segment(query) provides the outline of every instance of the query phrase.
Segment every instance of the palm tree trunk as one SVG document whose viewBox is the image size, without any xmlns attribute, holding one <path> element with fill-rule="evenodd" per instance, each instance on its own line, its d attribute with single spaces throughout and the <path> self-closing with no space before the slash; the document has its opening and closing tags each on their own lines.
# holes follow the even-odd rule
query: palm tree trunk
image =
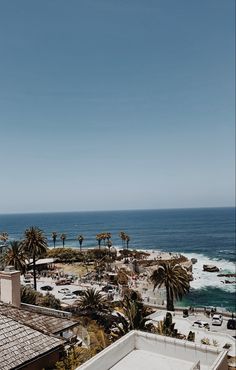
<svg viewBox="0 0 236 370">
<path fill-rule="evenodd" d="M 33 254 L 33 273 L 34 285 L 34 289 L 37 290 L 37 286 L 36 275 L 36 261 L 35 254 Z"/>
<path fill-rule="evenodd" d="M 166 292 L 167 304 L 167 310 L 170 311 L 174 311 L 173 297 L 170 290 L 169 286 L 167 284 L 166 288 Z"/>
</svg>

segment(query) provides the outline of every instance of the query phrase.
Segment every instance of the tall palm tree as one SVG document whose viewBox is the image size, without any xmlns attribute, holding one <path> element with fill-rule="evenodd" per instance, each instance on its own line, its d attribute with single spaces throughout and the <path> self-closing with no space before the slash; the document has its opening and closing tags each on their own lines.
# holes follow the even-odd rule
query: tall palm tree
<svg viewBox="0 0 236 370">
<path fill-rule="evenodd" d="M 112 245 L 112 240 L 109 239 L 107 243 L 107 246 L 109 250 L 109 256 L 110 254 L 110 253 Z"/>
<path fill-rule="evenodd" d="M 63 248 L 64 248 L 66 238 L 66 234 L 62 233 L 64 234 L 61 234 L 60 239 L 62 240 Z"/>
<path fill-rule="evenodd" d="M 150 278 L 154 286 L 154 290 L 156 287 L 159 288 L 165 286 L 166 290 L 167 308 L 168 311 L 174 311 L 174 299 L 182 299 L 183 295 L 189 292 L 190 285 L 189 284 L 189 278 L 187 272 L 180 264 L 176 264 L 173 262 L 161 262 L 156 270 L 152 274 Z"/>
<path fill-rule="evenodd" d="M 101 249 L 101 242 L 103 239 L 103 234 L 99 233 L 101 234 L 97 234 L 96 237 L 96 241 L 97 239 L 99 249 Z"/>
<path fill-rule="evenodd" d="M 121 231 L 119 234 L 120 237 L 122 242 L 122 246 L 124 247 L 125 238 L 126 236 L 125 232 Z"/>
<path fill-rule="evenodd" d="M 107 242 L 109 243 L 110 240 L 112 236 L 111 233 L 107 232 L 106 235 Z"/>
<path fill-rule="evenodd" d="M 7 250 L 3 257 L 3 262 L 5 266 L 10 265 L 14 266 L 16 270 L 18 270 L 23 274 L 26 270 L 28 257 L 26 253 L 23 248 L 22 244 L 18 241 L 11 241 L 9 247 L 7 247 Z"/>
<path fill-rule="evenodd" d="M 128 251 L 129 245 L 130 237 L 126 234 L 125 237 L 126 247 Z"/>
<path fill-rule="evenodd" d="M 77 239 L 79 242 L 80 248 L 80 252 L 82 249 L 82 244 L 84 240 L 84 237 L 81 235 L 79 235 Z"/>
<path fill-rule="evenodd" d="M 55 248 L 57 236 L 57 233 L 56 232 L 52 232 L 52 236 L 54 247 Z"/>
<path fill-rule="evenodd" d="M 42 230 L 34 226 L 31 227 L 25 230 L 24 236 L 24 240 L 22 242 L 22 246 L 24 250 L 31 259 L 32 257 L 33 263 L 34 288 L 35 290 L 37 289 L 36 276 L 36 259 L 42 257 L 46 254 L 47 250 L 47 240 Z"/>
</svg>

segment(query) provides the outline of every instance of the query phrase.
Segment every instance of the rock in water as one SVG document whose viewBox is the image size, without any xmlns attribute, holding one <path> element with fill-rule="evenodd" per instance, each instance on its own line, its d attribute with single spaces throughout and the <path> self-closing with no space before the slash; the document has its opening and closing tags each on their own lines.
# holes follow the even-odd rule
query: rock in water
<svg viewBox="0 0 236 370">
<path fill-rule="evenodd" d="M 213 265 L 203 265 L 203 271 L 212 272 L 219 272 L 219 268 L 217 266 Z"/>
</svg>

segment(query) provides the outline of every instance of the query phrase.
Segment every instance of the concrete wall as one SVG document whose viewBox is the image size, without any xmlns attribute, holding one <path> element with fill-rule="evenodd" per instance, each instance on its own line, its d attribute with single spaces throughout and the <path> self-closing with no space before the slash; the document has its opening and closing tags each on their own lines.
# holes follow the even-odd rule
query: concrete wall
<svg viewBox="0 0 236 370">
<path fill-rule="evenodd" d="M 15 306 L 20 307 L 20 277 L 20 273 L 21 272 L 13 270 L 9 271 L 4 270 L 6 271 L 0 271 L 0 300 L 5 303 L 11 304 Z"/>
<path fill-rule="evenodd" d="M 223 350 L 223 352 L 205 345 L 197 345 L 194 343 L 177 339 L 153 334 L 147 333 L 136 332 L 135 341 L 135 348 L 145 350 L 165 356 L 172 358 L 176 358 L 187 361 L 196 363 L 200 360 L 201 365 L 204 365 L 212 369 L 226 370 L 225 362 L 227 366 L 227 352 Z M 222 364 L 217 361 L 217 367 L 212 367 L 217 360 L 220 353 L 223 353 Z M 223 361 L 224 356 L 226 360 Z"/>
<path fill-rule="evenodd" d="M 97 355 L 78 368 L 80 370 L 105 370 L 109 369 L 113 366 L 134 349 L 135 343 L 135 337 L 131 331 L 130 333 L 125 336 L 117 341 L 113 344 L 105 349 Z"/>
<path fill-rule="evenodd" d="M 181 340 L 138 331 L 132 331 L 123 337 L 78 368 L 80 370 L 108 370 L 128 354 L 134 350 L 144 350 L 168 357 L 171 359 L 178 359 L 190 362 L 194 365 L 199 362 L 210 370 L 228 370 L 227 361 L 227 351 L 219 351 L 216 349 L 205 346 L 198 346 L 193 343 Z"/>
</svg>

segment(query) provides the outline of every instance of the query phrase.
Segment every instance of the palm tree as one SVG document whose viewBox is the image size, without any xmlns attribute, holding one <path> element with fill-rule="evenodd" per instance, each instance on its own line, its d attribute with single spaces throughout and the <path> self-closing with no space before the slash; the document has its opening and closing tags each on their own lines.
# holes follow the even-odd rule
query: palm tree
<svg viewBox="0 0 236 370">
<path fill-rule="evenodd" d="M 99 233 L 101 234 L 97 234 L 96 237 L 97 242 L 98 240 L 98 246 L 100 250 L 101 247 L 101 242 L 103 239 L 103 234 Z"/>
<path fill-rule="evenodd" d="M 26 253 L 23 248 L 21 243 L 18 241 L 11 241 L 9 247 L 7 247 L 7 250 L 3 257 L 3 261 L 5 266 L 10 265 L 14 266 L 15 269 L 20 271 L 22 274 L 25 273 L 27 265 L 27 260 L 28 258 Z"/>
<path fill-rule="evenodd" d="M 8 238 L 8 233 L 6 232 L 2 232 L 0 235 L 0 240 L 2 240 L 5 244 L 7 242 Z"/>
<path fill-rule="evenodd" d="M 110 252 L 112 245 L 112 240 L 109 239 L 107 243 L 107 246 L 109 250 L 109 255 L 110 257 Z"/>
<path fill-rule="evenodd" d="M 125 232 L 121 231 L 119 234 L 120 237 L 122 242 L 122 246 L 124 247 L 125 238 L 126 236 Z"/>
<path fill-rule="evenodd" d="M 47 240 L 43 232 L 43 231 L 36 227 L 33 226 L 27 229 L 26 229 L 24 234 L 25 238 L 22 242 L 22 246 L 27 255 L 32 258 L 33 262 L 34 287 L 35 291 L 37 289 L 36 276 L 36 259 L 42 257 L 46 254 L 47 250 Z"/>
<path fill-rule="evenodd" d="M 62 233 L 64 234 L 61 234 L 60 239 L 62 240 L 63 248 L 64 248 L 66 238 L 66 234 Z"/>
<path fill-rule="evenodd" d="M 56 232 L 52 232 L 52 236 L 54 247 L 55 248 L 57 236 L 57 233 Z"/>
<path fill-rule="evenodd" d="M 154 290 L 157 286 L 159 288 L 165 286 L 166 290 L 167 308 L 168 311 L 174 311 L 174 299 L 182 299 L 183 295 L 189 292 L 190 285 L 189 284 L 189 278 L 187 272 L 180 264 L 176 264 L 172 262 L 161 262 L 156 270 L 152 274 L 150 278 L 154 286 Z"/>
<path fill-rule="evenodd" d="M 79 309 L 83 312 L 88 316 L 90 316 L 94 318 L 100 315 L 110 312 L 110 308 L 108 300 L 101 293 L 95 289 L 94 288 L 90 288 L 85 291 L 83 295 L 77 302 Z"/>
<path fill-rule="evenodd" d="M 81 235 L 79 235 L 77 239 L 79 242 L 80 248 L 80 252 L 82 249 L 82 244 L 84 240 L 84 237 Z"/>
<path fill-rule="evenodd" d="M 126 233 L 125 238 L 126 244 L 127 250 L 128 250 L 130 238 Z"/>
</svg>

